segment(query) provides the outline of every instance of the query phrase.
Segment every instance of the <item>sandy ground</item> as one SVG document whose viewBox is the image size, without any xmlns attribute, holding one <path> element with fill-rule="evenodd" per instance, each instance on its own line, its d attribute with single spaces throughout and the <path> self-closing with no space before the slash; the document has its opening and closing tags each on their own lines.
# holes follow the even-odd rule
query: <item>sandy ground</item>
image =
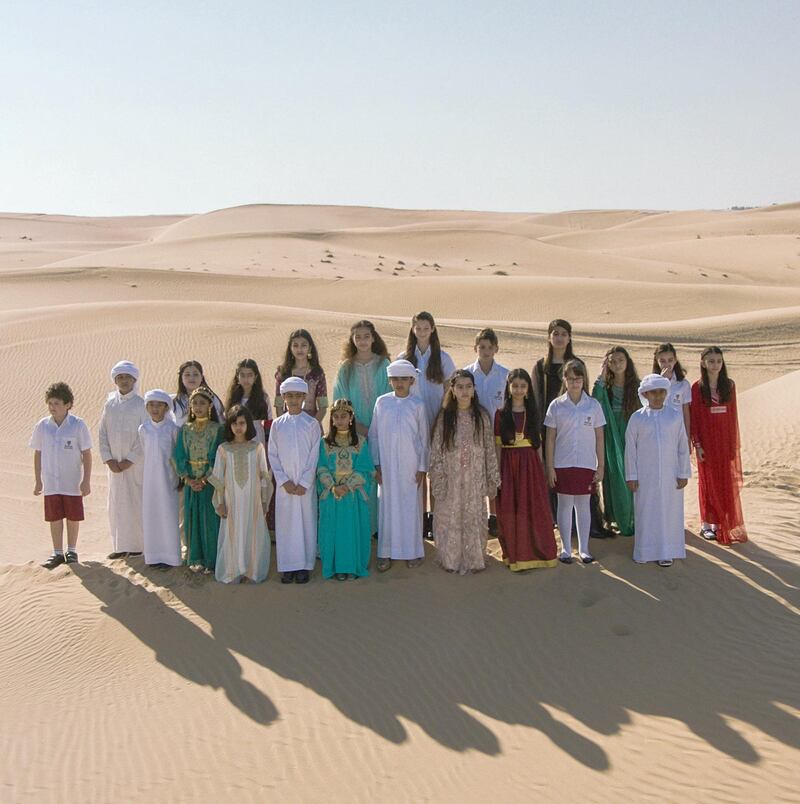
<svg viewBox="0 0 800 804">
<path fill-rule="evenodd" d="M 0 449 L 0 500 L 4 537 L 0 543 L 0 702 L 6 749 L 0 759 L 1 800 L 303 800 L 570 801 L 797 800 L 800 735 L 800 557 L 800 415 L 800 204 L 732 212 L 582 211 L 548 215 L 413 211 L 336 207 L 248 206 L 192 216 L 105 218 L 0 214 Z M 42 391 L 54 379 L 68 380 L 95 437 L 111 364 L 124 357 L 141 365 L 143 386 L 174 389 L 179 362 L 199 358 L 212 385 L 222 393 L 239 358 L 254 357 L 270 377 L 292 328 L 310 328 L 331 381 L 349 322 L 369 316 L 395 352 L 403 345 L 410 315 L 423 308 L 435 313 L 444 345 L 460 365 L 471 361 L 473 333 L 482 325 L 495 325 L 501 340 L 500 363 L 528 368 L 544 352 L 546 322 L 557 315 L 573 321 L 575 350 L 595 373 L 608 344 L 623 343 L 646 374 L 656 342 L 672 340 L 692 380 L 698 378 L 698 349 L 712 342 L 722 346 L 739 391 L 749 543 L 729 550 L 697 539 L 696 485 L 687 488 L 687 560 L 667 571 L 633 564 L 627 539 L 594 544 L 598 562 L 512 576 L 497 560 L 481 576 L 452 577 L 428 563 L 347 585 L 313 579 L 308 587 L 282 587 L 271 579 L 261 587 L 229 587 L 183 574 L 150 572 L 138 559 L 108 562 L 104 469 L 96 464 L 81 540 L 81 565 L 48 572 L 37 565 L 50 548 L 39 500 L 33 497 L 29 430 L 46 411 Z"/>
</svg>

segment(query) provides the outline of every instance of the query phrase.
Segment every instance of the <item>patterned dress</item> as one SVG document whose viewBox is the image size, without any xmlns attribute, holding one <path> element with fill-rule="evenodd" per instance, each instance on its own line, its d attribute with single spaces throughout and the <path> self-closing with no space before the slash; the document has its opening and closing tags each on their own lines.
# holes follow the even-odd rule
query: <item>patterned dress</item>
<svg viewBox="0 0 800 804">
<path fill-rule="evenodd" d="M 482 411 L 482 431 L 476 439 L 473 416 L 470 410 L 457 412 L 456 431 L 452 448 L 444 450 L 442 417 L 438 418 L 433 435 L 430 462 L 430 475 L 431 489 L 435 499 L 433 530 L 438 562 L 444 569 L 462 574 L 484 570 L 487 538 L 487 519 L 485 511 L 485 497 L 495 497 L 500 482 L 492 429 L 487 413 Z"/>
</svg>

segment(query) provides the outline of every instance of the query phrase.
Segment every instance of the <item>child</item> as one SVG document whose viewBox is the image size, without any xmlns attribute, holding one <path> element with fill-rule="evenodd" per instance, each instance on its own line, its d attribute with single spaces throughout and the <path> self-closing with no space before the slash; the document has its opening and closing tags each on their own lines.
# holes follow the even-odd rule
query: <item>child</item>
<svg viewBox="0 0 800 804">
<path fill-rule="evenodd" d="M 306 382 L 298 377 L 291 377 L 282 382 L 279 389 L 287 411 L 272 423 L 268 447 L 269 462 L 276 480 L 276 538 L 277 566 L 283 584 L 293 583 L 304 584 L 308 582 L 315 563 L 317 551 L 317 504 L 315 477 L 319 452 L 320 427 L 318 421 L 302 410 L 308 389 Z"/>
<path fill-rule="evenodd" d="M 272 492 L 271 478 L 264 447 L 256 438 L 256 432 L 250 411 L 242 405 L 235 405 L 226 412 L 223 443 L 218 446 L 213 471 L 208 480 L 214 487 L 213 502 L 220 519 L 215 575 L 216 579 L 224 583 L 239 582 L 243 579 L 258 583 L 267 577 L 271 548 L 265 520 L 265 515 Z"/>
<path fill-rule="evenodd" d="M 524 369 L 518 368 L 509 373 L 505 391 L 504 407 L 496 413 L 494 431 L 500 465 L 501 483 L 498 498 L 499 537 L 505 563 L 513 571 L 556 566 L 557 549 L 553 531 L 548 489 L 541 458 L 540 424 L 530 376 Z"/>
<path fill-rule="evenodd" d="M 298 376 L 307 383 L 309 389 L 303 408 L 308 414 L 316 418 L 322 424 L 328 405 L 326 376 L 320 365 L 318 352 L 310 333 L 304 329 L 297 329 L 290 334 L 283 362 L 277 369 L 275 376 L 275 410 L 278 417 L 286 411 L 279 390 L 280 384 L 290 376 Z"/>
<path fill-rule="evenodd" d="M 690 413 L 691 409 L 691 386 L 685 378 L 685 372 L 677 358 L 675 347 L 670 343 L 664 343 L 655 348 L 652 372 L 660 375 L 670 380 L 670 386 L 666 402 L 667 406 L 673 406 L 681 413 L 684 424 L 687 441 L 691 445 L 690 435 L 691 431 Z"/>
<path fill-rule="evenodd" d="M 80 522 L 84 520 L 83 497 L 91 494 L 90 481 L 92 461 L 90 433 L 84 421 L 70 413 L 75 398 L 67 383 L 57 382 L 46 388 L 45 399 L 50 415 L 40 420 L 34 428 L 29 445 L 34 451 L 34 473 L 35 477 L 34 496 L 44 495 L 44 518 L 50 525 L 53 553 L 41 566 L 52 569 L 64 563 L 78 562 L 77 543 Z M 67 533 L 67 551 L 65 556 L 63 548 L 63 532 L 65 518 Z"/>
<path fill-rule="evenodd" d="M 101 458 L 108 468 L 108 511 L 112 548 L 109 559 L 141 555 L 143 548 L 142 513 L 142 493 L 143 471 L 141 451 L 138 438 L 138 428 L 148 420 L 143 398 L 138 394 L 139 369 L 128 361 L 121 361 L 111 369 L 111 378 L 117 389 L 109 395 L 102 412 L 99 429 L 99 447 Z"/>
<path fill-rule="evenodd" d="M 244 359 L 238 363 L 228 390 L 225 407 L 226 411 L 238 404 L 247 407 L 253 420 L 257 439 L 266 450 L 266 439 L 264 421 L 271 421 L 272 415 L 269 394 L 264 390 L 262 380 L 257 362 L 252 359 Z"/>
<path fill-rule="evenodd" d="M 387 372 L 393 392 L 380 396 L 376 402 L 369 433 L 369 443 L 376 472 L 379 506 L 377 569 L 383 573 L 390 568 L 393 559 L 405 559 L 408 567 L 420 566 L 424 556 L 422 533 L 422 485 L 425 481 L 429 458 L 430 430 L 424 403 L 420 397 L 411 395 L 410 390 L 418 370 L 408 361 L 401 359 L 388 365 Z"/>
<path fill-rule="evenodd" d="M 213 504 L 213 488 L 208 479 L 212 472 L 216 452 L 222 438 L 222 426 L 211 419 L 214 395 L 209 389 L 202 386 L 191 392 L 188 421 L 181 429 L 176 442 L 174 457 L 176 471 L 184 486 L 184 532 L 187 548 L 187 563 L 191 571 L 210 574 L 215 570 L 218 543 L 219 519 Z"/>
<path fill-rule="evenodd" d="M 371 550 L 371 529 L 369 500 L 374 494 L 374 467 L 366 439 L 356 434 L 354 409 L 348 400 L 337 399 L 331 409 L 328 434 L 321 440 L 317 473 L 317 487 L 319 494 L 319 548 L 324 579 L 334 576 L 341 581 L 367 576 Z"/>
<path fill-rule="evenodd" d="M 571 323 L 563 319 L 554 319 L 549 323 L 547 331 L 548 339 L 548 346 L 547 355 L 536 362 L 531 373 L 534 399 L 538 410 L 539 420 L 542 424 L 542 442 L 546 437 L 546 432 L 544 428 L 544 418 L 551 402 L 562 393 L 563 367 L 566 362 L 575 359 L 572 343 L 572 328 Z"/>
<path fill-rule="evenodd" d="M 370 321 L 362 320 L 350 327 L 350 335 L 343 347 L 342 360 L 337 373 L 334 388 L 334 397 L 349 399 L 354 409 L 357 433 L 366 438 L 371 422 L 375 403 L 378 397 L 391 391 L 385 370 L 389 364 L 388 352 L 384 342 Z"/>
<path fill-rule="evenodd" d="M 579 546 L 579 555 L 584 564 L 595 561 L 588 548 L 590 524 L 590 497 L 596 484 L 602 482 L 604 471 L 604 446 L 603 429 L 605 418 L 600 404 L 588 395 L 588 378 L 585 365 L 579 359 L 572 359 L 564 365 L 562 388 L 566 392 L 552 401 L 545 416 L 547 477 L 549 484 L 557 493 L 557 522 L 563 548 L 559 558 L 562 563 L 571 564 L 571 538 L 573 510 L 575 514 Z"/>
<path fill-rule="evenodd" d="M 494 422 L 496 412 L 503 404 L 508 369 L 496 362 L 494 358 L 499 349 L 499 341 L 494 329 L 484 328 L 477 333 L 474 342 L 474 350 L 478 357 L 475 362 L 465 367 L 474 377 L 476 394 L 480 404 L 487 412 L 490 422 Z M 496 499 L 489 498 L 489 509 L 488 528 L 491 537 L 497 537 Z"/>
<path fill-rule="evenodd" d="M 644 407 L 634 413 L 629 420 L 626 435 L 625 462 L 627 484 L 634 495 L 635 517 L 635 529 L 633 559 L 639 563 L 654 561 L 661 567 L 670 567 L 676 558 L 685 558 L 683 490 L 691 474 L 688 443 L 685 436 L 683 418 L 679 410 L 666 404 L 670 388 L 670 380 L 658 374 L 650 374 L 642 379 L 639 390 Z"/>
<path fill-rule="evenodd" d="M 626 428 L 631 415 L 642 406 L 638 395 L 639 379 L 633 362 L 625 347 L 615 346 L 606 351 L 600 376 L 595 383 L 592 395 L 601 405 L 606 422 L 604 442 L 605 452 L 605 471 L 602 486 L 605 515 L 608 524 L 615 523 L 620 533 L 625 536 L 632 536 L 634 531 L 633 497 L 625 481 L 624 453 Z"/>
<path fill-rule="evenodd" d="M 150 419 L 139 426 L 139 438 L 143 456 L 142 522 L 143 526 L 144 558 L 146 564 L 164 570 L 181 564 L 181 552 L 179 518 L 179 482 L 172 460 L 178 435 L 180 429 L 169 414 L 173 401 L 168 393 L 159 388 L 145 393 L 145 409 Z"/>
<path fill-rule="evenodd" d="M 697 457 L 699 502 L 702 521 L 701 536 L 708 540 L 715 540 L 724 545 L 748 541 L 741 505 L 740 492 L 743 479 L 739 443 L 736 391 L 734 383 L 728 376 L 722 350 L 713 346 L 704 349 L 701 355 L 701 379 L 692 386 L 691 418 L 692 438 Z"/>
<path fill-rule="evenodd" d="M 175 420 L 179 427 L 187 422 L 189 411 L 189 397 L 192 391 L 201 386 L 211 389 L 205 378 L 202 365 L 198 361 L 190 360 L 181 364 L 178 370 L 177 391 L 172 400 L 172 410 Z M 220 421 L 224 414 L 224 407 L 222 402 L 215 393 L 211 417 L 213 421 Z"/>
<path fill-rule="evenodd" d="M 430 481 L 436 504 L 433 528 L 438 563 L 447 571 L 462 574 L 484 570 L 487 538 L 487 525 L 484 499 L 495 497 L 500 480 L 492 435 L 493 431 L 488 415 L 478 402 L 473 377 L 469 371 L 460 369 L 450 377 L 443 405 L 434 425 L 430 459 Z"/>
</svg>

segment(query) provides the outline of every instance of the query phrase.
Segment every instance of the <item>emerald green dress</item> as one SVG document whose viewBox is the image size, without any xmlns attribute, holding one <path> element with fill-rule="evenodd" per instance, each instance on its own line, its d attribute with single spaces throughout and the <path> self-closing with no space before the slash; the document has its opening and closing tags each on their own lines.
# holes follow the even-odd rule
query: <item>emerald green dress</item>
<svg viewBox="0 0 800 804">
<path fill-rule="evenodd" d="M 219 519 L 212 502 L 214 488 L 209 482 L 200 492 L 193 491 L 188 484 L 184 486 L 184 531 L 187 548 L 187 562 L 188 566 L 199 565 L 213 571 L 216 565 L 219 527 Z M 212 474 L 217 448 L 222 440 L 223 431 L 222 424 L 208 420 L 202 428 L 195 422 L 188 422 L 182 426 L 177 439 L 174 454 L 176 472 L 182 480 L 206 478 Z"/>
<path fill-rule="evenodd" d="M 612 385 L 610 398 L 604 381 L 598 380 L 594 385 L 593 396 L 600 404 L 606 419 L 605 436 L 605 471 L 602 485 L 605 516 L 608 522 L 614 522 L 622 535 L 631 537 L 634 532 L 634 519 L 633 496 L 625 482 L 624 452 L 627 421 L 623 409 L 623 400 L 624 388 Z"/>
<path fill-rule="evenodd" d="M 374 466 L 366 438 L 360 438 L 357 446 L 349 446 L 349 434 L 343 439 L 337 436 L 337 444 L 329 445 L 325 440 L 321 439 L 317 475 L 317 487 L 319 495 L 319 515 L 318 538 L 323 577 L 329 578 L 336 574 L 350 574 L 360 577 L 367 576 L 371 550 L 371 525 L 369 499 L 375 494 Z M 344 484 L 350 491 L 337 500 L 332 490 L 334 485 Z"/>
</svg>

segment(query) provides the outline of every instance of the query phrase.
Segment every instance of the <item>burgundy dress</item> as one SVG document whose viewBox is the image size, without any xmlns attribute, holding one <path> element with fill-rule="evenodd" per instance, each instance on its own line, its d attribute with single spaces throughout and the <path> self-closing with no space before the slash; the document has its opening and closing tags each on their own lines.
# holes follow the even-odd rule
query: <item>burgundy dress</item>
<svg viewBox="0 0 800 804">
<path fill-rule="evenodd" d="M 513 413 L 516 435 L 514 445 L 503 445 L 500 436 L 500 424 L 501 410 L 495 414 L 495 431 L 496 443 L 502 447 L 500 466 L 501 483 L 497 499 L 497 515 L 500 533 L 499 538 L 505 563 L 513 571 L 555 566 L 557 562 L 557 550 L 553 527 L 548 491 L 541 459 L 531 440 L 523 435 L 524 413 Z"/>
</svg>

